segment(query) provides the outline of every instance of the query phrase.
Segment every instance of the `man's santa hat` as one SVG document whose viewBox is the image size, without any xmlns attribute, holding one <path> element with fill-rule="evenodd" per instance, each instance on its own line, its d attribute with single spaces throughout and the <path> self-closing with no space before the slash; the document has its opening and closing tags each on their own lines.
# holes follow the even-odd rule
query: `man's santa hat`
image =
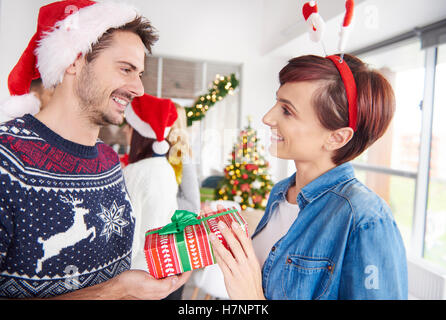
<svg viewBox="0 0 446 320">
<path fill-rule="evenodd" d="M 84 55 L 90 51 L 92 47 L 107 30 L 120 27 L 134 20 L 139 14 L 135 8 L 123 3 L 105 2 L 101 3 L 88 0 L 66 0 L 52 3 L 42 7 L 39 11 L 37 30 L 16 65 L 11 72 L 8 78 L 8 86 L 11 96 L 11 101 L 7 101 L 0 105 L 0 112 L 13 115 L 38 112 L 41 103 L 36 99 L 26 99 L 35 102 L 24 105 L 22 99 L 15 99 L 14 96 L 20 96 L 29 94 L 32 80 L 41 78 L 44 88 L 52 88 L 62 82 L 66 70 L 76 59 L 80 54 Z M 20 108 L 20 112 L 11 109 Z"/>
<path fill-rule="evenodd" d="M 134 98 L 130 106 L 127 107 L 125 111 L 125 117 L 128 124 L 142 136 L 148 138 L 156 139 L 152 146 L 154 152 L 159 155 L 163 155 L 167 153 L 170 147 L 168 143 L 165 139 L 168 135 L 171 127 L 177 119 L 178 115 L 174 103 L 169 99 L 162 99 L 146 94 L 142 95 L 144 96 Z"/>
</svg>

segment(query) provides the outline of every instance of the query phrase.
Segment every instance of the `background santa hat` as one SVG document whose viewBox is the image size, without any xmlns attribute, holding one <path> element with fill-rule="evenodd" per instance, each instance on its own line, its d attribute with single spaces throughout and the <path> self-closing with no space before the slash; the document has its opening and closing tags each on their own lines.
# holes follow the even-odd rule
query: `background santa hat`
<svg viewBox="0 0 446 320">
<path fill-rule="evenodd" d="M 107 30 L 120 27 L 134 20 L 139 14 L 135 8 L 125 3 L 103 2 L 103 3 L 87 0 L 66 0 L 52 3 L 40 8 L 38 18 L 37 30 L 16 65 L 11 72 L 8 78 L 8 87 L 12 97 L 0 104 L 0 113 L 15 117 L 30 113 L 34 114 L 38 112 L 40 105 L 39 99 L 30 94 L 30 87 L 32 80 L 41 78 L 44 88 L 52 88 L 62 82 L 66 70 L 76 59 L 80 54 L 84 55 L 90 51 L 92 47 Z M 16 96 L 29 95 L 31 96 L 17 98 Z"/>
<path fill-rule="evenodd" d="M 154 152 L 159 155 L 163 155 L 167 153 L 170 147 L 166 139 L 172 126 L 178 117 L 175 105 L 170 99 L 162 99 L 146 94 L 142 95 L 144 96 L 134 98 L 130 106 L 127 107 L 125 111 L 125 117 L 128 124 L 142 136 L 148 138 L 156 139 L 152 146 Z"/>
</svg>

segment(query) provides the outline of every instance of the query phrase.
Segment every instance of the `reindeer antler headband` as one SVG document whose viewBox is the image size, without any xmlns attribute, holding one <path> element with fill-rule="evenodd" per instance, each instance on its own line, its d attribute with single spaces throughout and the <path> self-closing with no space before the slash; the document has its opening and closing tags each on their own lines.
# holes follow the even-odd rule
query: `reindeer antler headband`
<svg viewBox="0 0 446 320">
<path fill-rule="evenodd" d="M 347 97 L 349 114 L 349 127 L 356 131 L 357 121 L 357 89 L 354 77 L 347 63 L 343 60 L 345 47 L 350 30 L 354 11 L 354 0 L 346 0 L 345 3 L 346 11 L 341 28 L 338 46 L 341 56 L 331 55 L 327 57 L 325 47 L 322 41 L 322 37 L 325 30 L 325 23 L 321 16 L 319 15 L 316 1 L 311 1 L 304 4 L 302 11 L 304 17 L 307 23 L 309 28 L 308 32 L 311 40 L 315 42 L 321 42 L 326 58 L 332 61 L 339 72 L 345 88 Z"/>
</svg>

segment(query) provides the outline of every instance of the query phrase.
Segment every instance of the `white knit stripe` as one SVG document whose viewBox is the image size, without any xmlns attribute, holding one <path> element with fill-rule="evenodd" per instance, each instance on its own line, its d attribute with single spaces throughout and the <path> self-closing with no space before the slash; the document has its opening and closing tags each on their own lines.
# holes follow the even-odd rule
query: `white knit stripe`
<svg viewBox="0 0 446 320">
<path fill-rule="evenodd" d="M 105 190 L 120 184 L 124 181 L 122 176 L 118 179 L 115 180 L 108 184 L 95 187 L 63 187 L 53 186 L 49 187 L 41 186 L 35 186 L 25 183 L 2 167 L 0 167 L 0 174 L 7 174 L 11 181 L 17 181 L 21 187 L 30 190 L 32 189 L 38 191 L 42 190 L 48 192 L 52 191 L 55 192 L 65 192 L 70 191 L 68 192 L 89 191 L 98 191 Z"/>
<path fill-rule="evenodd" d="M 62 21 L 59 21 L 53 29 L 45 34 L 43 39 L 41 39 L 35 51 L 38 63 L 37 66 L 41 75 L 42 81 L 45 88 L 53 87 L 62 82 L 67 67 L 75 61 L 79 54 L 85 54 L 89 52 L 91 48 L 108 29 L 120 27 L 133 20 L 138 14 L 137 10 L 133 7 L 125 3 L 103 2 L 91 5 L 80 9 Z"/>
<path fill-rule="evenodd" d="M 0 145 L 0 152 L 14 164 L 16 169 L 18 169 L 26 175 L 34 175 L 38 177 L 48 178 L 55 179 L 79 181 L 86 180 L 102 180 L 117 173 L 121 168 L 119 164 L 116 164 L 113 169 L 100 174 L 96 174 L 92 177 L 91 175 L 85 175 L 77 174 L 73 175 L 67 174 L 60 174 L 54 173 L 48 174 L 48 172 L 43 170 L 28 167 L 19 159 L 12 153 L 2 145 Z"/>
</svg>

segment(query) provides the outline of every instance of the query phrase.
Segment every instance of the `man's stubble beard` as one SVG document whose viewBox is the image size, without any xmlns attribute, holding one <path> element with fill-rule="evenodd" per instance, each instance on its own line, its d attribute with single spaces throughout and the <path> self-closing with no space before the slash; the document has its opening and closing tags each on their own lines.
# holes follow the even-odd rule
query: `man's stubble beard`
<svg viewBox="0 0 446 320">
<path fill-rule="evenodd" d="M 79 101 L 81 111 L 84 117 L 86 117 L 92 125 L 99 126 L 104 126 L 112 124 L 117 125 L 121 124 L 121 122 L 114 119 L 111 115 L 107 114 L 108 108 L 108 104 L 111 94 L 105 89 L 101 90 L 99 86 L 99 81 L 94 73 L 91 63 L 86 63 L 82 69 L 80 75 L 75 84 L 74 88 L 75 94 Z"/>
</svg>

